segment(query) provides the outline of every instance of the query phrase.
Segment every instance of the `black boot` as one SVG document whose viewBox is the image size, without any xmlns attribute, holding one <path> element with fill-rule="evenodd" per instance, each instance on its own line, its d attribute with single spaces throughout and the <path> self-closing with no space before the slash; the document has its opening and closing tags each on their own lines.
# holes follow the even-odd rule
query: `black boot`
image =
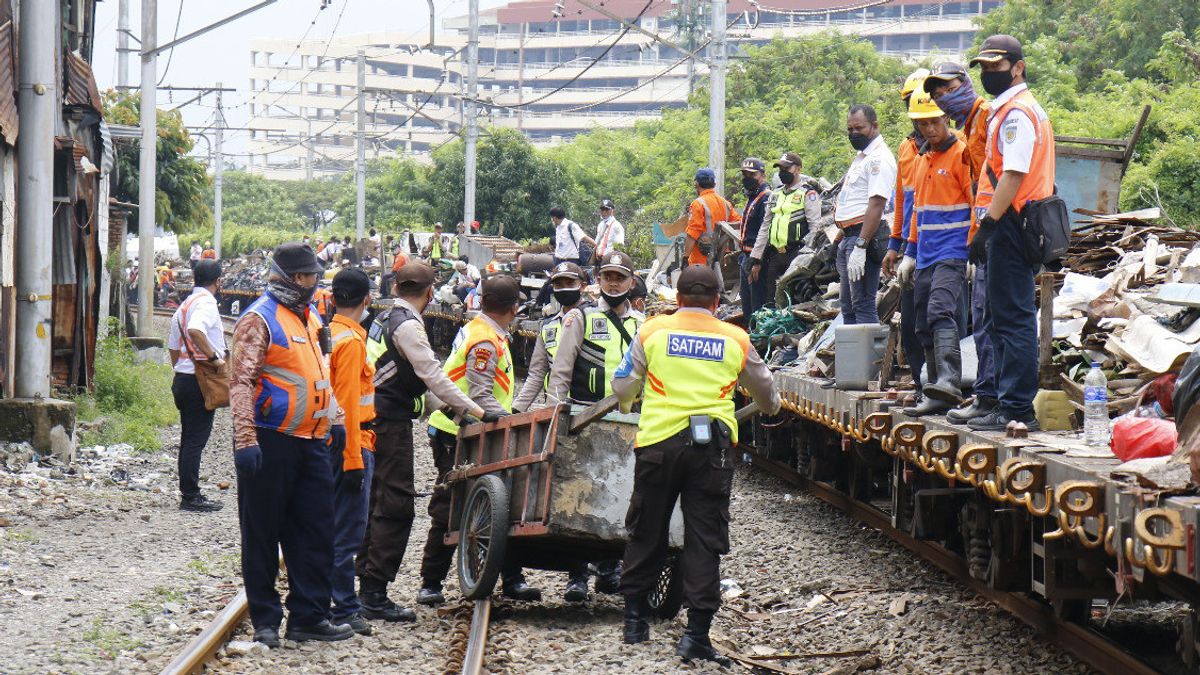
<svg viewBox="0 0 1200 675">
<path fill-rule="evenodd" d="M 688 625 L 676 649 L 676 655 L 687 661 L 695 659 L 711 661 L 722 667 L 727 667 L 732 663 L 728 658 L 720 654 L 713 648 L 709 635 L 713 614 L 689 609 L 688 616 Z"/>
<path fill-rule="evenodd" d="M 637 644 L 649 640 L 649 625 L 648 621 L 649 609 L 649 604 L 646 596 L 625 596 L 624 627 L 623 640 L 624 644 Z"/>
<path fill-rule="evenodd" d="M 935 379 L 925 384 L 923 390 L 926 398 L 932 398 L 954 406 L 962 400 L 962 393 L 958 385 L 961 379 L 961 355 L 957 329 L 938 329 L 934 335 L 934 350 L 937 375 Z"/>
<path fill-rule="evenodd" d="M 570 578 L 566 587 L 564 595 L 564 599 L 569 602 L 582 602 L 588 598 L 588 576 L 581 577 L 574 577 Z"/>
<path fill-rule="evenodd" d="M 929 415 L 941 414 L 949 410 L 951 406 L 938 400 L 931 398 L 927 395 L 917 396 L 916 404 L 903 409 L 902 414 L 911 417 L 918 417 Z M 925 349 L 925 389 L 937 379 L 935 353 L 933 349 Z"/>
<path fill-rule="evenodd" d="M 385 584 L 367 577 L 361 577 L 360 582 L 360 588 L 358 596 L 360 607 L 360 615 L 366 619 L 394 622 L 402 621 L 407 622 L 415 621 L 416 617 L 415 613 L 412 609 L 398 606 L 388 597 Z"/>
<path fill-rule="evenodd" d="M 987 396 L 976 396 L 970 406 L 952 410 L 946 414 L 947 420 L 952 423 L 961 424 L 977 418 L 983 417 L 995 411 L 998 405 L 998 398 Z"/>
</svg>

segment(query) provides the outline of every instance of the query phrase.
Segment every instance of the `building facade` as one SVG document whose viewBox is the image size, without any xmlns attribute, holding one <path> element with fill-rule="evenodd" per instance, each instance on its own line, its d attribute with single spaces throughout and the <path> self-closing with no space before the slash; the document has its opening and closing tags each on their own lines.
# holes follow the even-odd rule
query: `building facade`
<svg viewBox="0 0 1200 675">
<path fill-rule="evenodd" d="M 708 2 L 697 0 L 575 0 L 520 0 L 481 13 L 478 80 L 480 124 L 519 129 L 535 143 L 554 143 L 596 127 L 621 128 L 660 116 L 663 109 L 686 106 L 690 92 L 706 73 Z M 353 167 L 358 120 L 359 57 L 362 53 L 364 112 L 361 124 L 369 158 L 396 153 L 423 156 L 459 135 L 462 128 L 466 71 L 467 16 L 448 18 L 432 47 L 425 38 L 382 32 L 319 41 L 257 40 L 251 43 L 249 170 L 277 179 L 304 179 L 341 173 Z M 744 0 L 729 1 L 728 37 L 734 59 L 742 47 L 767 43 L 775 37 L 790 38 L 832 32 L 869 40 L 880 52 L 915 60 L 931 55 L 960 56 L 974 39 L 974 19 L 1000 5 L 1001 0 L 946 2 L 898 0 L 863 8 L 862 0 L 773 0 L 751 4 Z M 831 10 L 838 5 L 860 9 Z"/>
</svg>

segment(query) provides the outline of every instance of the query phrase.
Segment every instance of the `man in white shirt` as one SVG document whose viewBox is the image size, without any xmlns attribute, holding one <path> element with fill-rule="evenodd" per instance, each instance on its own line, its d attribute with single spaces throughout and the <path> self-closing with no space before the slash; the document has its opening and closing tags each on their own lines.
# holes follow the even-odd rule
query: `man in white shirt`
<svg viewBox="0 0 1200 675">
<path fill-rule="evenodd" d="M 878 323 L 876 296 L 888 229 L 880 226 L 882 219 L 891 209 L 890 200 L 894 193 L 897 168 L 895 158 L 880 134 L 876 111 L 869 105 L 851 106 L 848 116 L 847 131 L 850 143 L 857 151 L 845 176 L 835 204 L 835 221 L 840 229 L 836 265 L 841 280 L 840 303 L 845 325 Z"/>
<path fill-rule="evenodd" d="M 594 248 L 596 244 L 595 240 L 589 237 L 577 223 L 566 218 L 565 211 L 561 206 L 555 206 L 550 211 L 551 220 L 555 228 L 555 238 L 554 261 L 556 265 L 561 262 L 572 262 L 584 265 L 588 262 L 581 259 L 580 242 L 583 242 Z"/>
<path fill-rule="evenodd" d="M 190 268 L 194 271 L 197 264 L 202 258 L 203 249 L 199 242 L 194 242 L 190 249 Z"/>
<path fill-rule="evenodd" d="M 174 370 L 172 394 L 181 419 L 181 434 L 178 458 L 178 468 L 182 510 L 201 512 L 219 511 L 224 505 L 220 502 L 203 497 L 199 485 L 199 472 L 202 454 L 211 434 L 214 412 L 207 410 L 195 372 L 195 360 L 207 361 L 219 369 L 224 369 L 227 350 L 222 323 L 215 295 L 220 285 L 221 265 L 217 260 L 199 260 L 195 266 L 193 293 L 181 304 L 172 318 L 167 344 Z"/>
<path fill-rule="evenodd" d="M 600 207 L 601 219 L 597 226 L 596 245 L 591 260 L 598 266 L 600 261 L 608 254 L 615 250 L 623 248 L 625 239 L 625 233 L 623 225 L 614 216 L 615 205 L 610 198 L 601 200 Z"/>
</svg>

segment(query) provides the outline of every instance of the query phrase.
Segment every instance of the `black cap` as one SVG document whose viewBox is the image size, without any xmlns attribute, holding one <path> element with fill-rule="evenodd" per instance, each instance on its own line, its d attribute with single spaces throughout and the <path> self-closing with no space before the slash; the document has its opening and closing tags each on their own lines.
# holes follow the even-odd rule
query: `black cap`
<svg viewBox="0 0 1200 675">
<path fill-rule="evenodd" d="M 358 268 L 347 268 L 337 272 L 332 281 L 332 287 L 335 303 L 340 304 L 346 303 L 352 306 L 357 305 L 370 292 L 370 281 L 368 276 Z"/>
<path fill-rule="evenodd" d="M 195 287 L 201 287 L 210 285 L 219 279 L 222 273 L 221 265 L 217 260 L 205 259 L 197 262 L 193 272 L 193 283 Z"/>
<path fill-rule="evenodd" d="M 983 41 L 978 55 L 969 62 L 972 68 L 982 62 L 993 63 L 1002 59 L 1007 59 L 1012 62 L 1023 60 L 1023 50 L 1020 41 L 1010 35 L 999 34 L 988 37 Z"/>
<path fill-rule="evenodd" d="M 613 201 L 606 198 L 601 200 L 600 205 L 600 209 L 614 209 L 615 207 Z"/>
<path fill-rule="evenodd" d="M 761 172 L 765 170 L 765 165 L 763 161 L 756 157 L 748 157 L 742 161 L 740 168 L 743 171 L 754 171 Z"/>
<path fill-rule="evenodd" d="M 553 268 L 549 277 L 551 281 L 562 278 L 572 278 L 581 281 L 585 281 L 585 276 L 582 269 L 575 263 L 565 261 L 560 263 Z"/>
<path fill-rule="evenodd" d="M 482 296 L 490 302 L 506 305 L 515 304 L 520 301 L 520 286 L 518 281 L 513 277 L 506 274 L 493 274 L 482 281 Z"/>
<path fill-rule="evenodd" d="M 677 293 L 700 295 L 709 295 L 718 293 L 720 289 L 720 283 L 714 271 L 709 267 L 702 265 L 692 265 L 685 268 L 681 273 L 676 284 Z"/>
<path fill-rule="evenodd" d="M 774 164 L 775 167 L 788 166 L 802 166 L 802 161 L 799 155 L 794 152 L 785 152 Z"/>
<path fill-rule="evenodd" d="M 435 282 L 435 272 L 430 266 L 418 261 L 410 260 L 398 269 L 393 279 L 398 288 L 420 289 L 427 288 Z"/>
<path fill-rule="evenodd" d="M 274 264 L 287 275 L 298 274 L 321 273 L 324 269 L 310 245 L 297 242 L 288 242 L 275 247 L 272 257 Z"/>
<path fill-rule="evenodd" d="M 634 276 L 634 264 L 630 256 L 621 251 L 613 251 L 604 255 L 601 261 L 600 272 L 612 270 L 621 272 L 629 276 Z"/>
<path fill-rule="evenodd" d="M 648 295 L 648 289 L 645 281 L 640 276 L 634 275 L 635 286 L 629 291 L 629 297 L 632 299 L 647 297 Z"/>
<path fill-rule="evenodd" d="M 924 90 L 928 93 L 932 93 L 933 89 L 955 79 L 959 79 L 966 81 L 968 77 L 966 69 L 960 63 L 949 61 L 939 63 L 934 66 L 930 74 L 925 79 L 923 84 Z"/>
</svg>

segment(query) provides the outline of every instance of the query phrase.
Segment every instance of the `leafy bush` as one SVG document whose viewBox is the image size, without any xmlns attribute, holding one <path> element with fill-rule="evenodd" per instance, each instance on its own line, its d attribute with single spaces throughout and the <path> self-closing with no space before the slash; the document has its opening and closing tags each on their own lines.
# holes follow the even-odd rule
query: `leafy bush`
<svg viewBox="0 0 1200 675">
<path fill-rule="evenodd" d="M 159 428 L 176 423 L 177 417 L 171 393 L 172 369 L 165 364 L 136 362 L 131 344 L 113 328 L 98 342 L 95 369 L 95 392 L 77 398 L 77 416 L 83 421 L 105 420 L 98 429 L 81 433 L 80 443 L 84 445 L 127 443 L 139 451 L 148 452 L 160 449 Z"/>
</svg>

